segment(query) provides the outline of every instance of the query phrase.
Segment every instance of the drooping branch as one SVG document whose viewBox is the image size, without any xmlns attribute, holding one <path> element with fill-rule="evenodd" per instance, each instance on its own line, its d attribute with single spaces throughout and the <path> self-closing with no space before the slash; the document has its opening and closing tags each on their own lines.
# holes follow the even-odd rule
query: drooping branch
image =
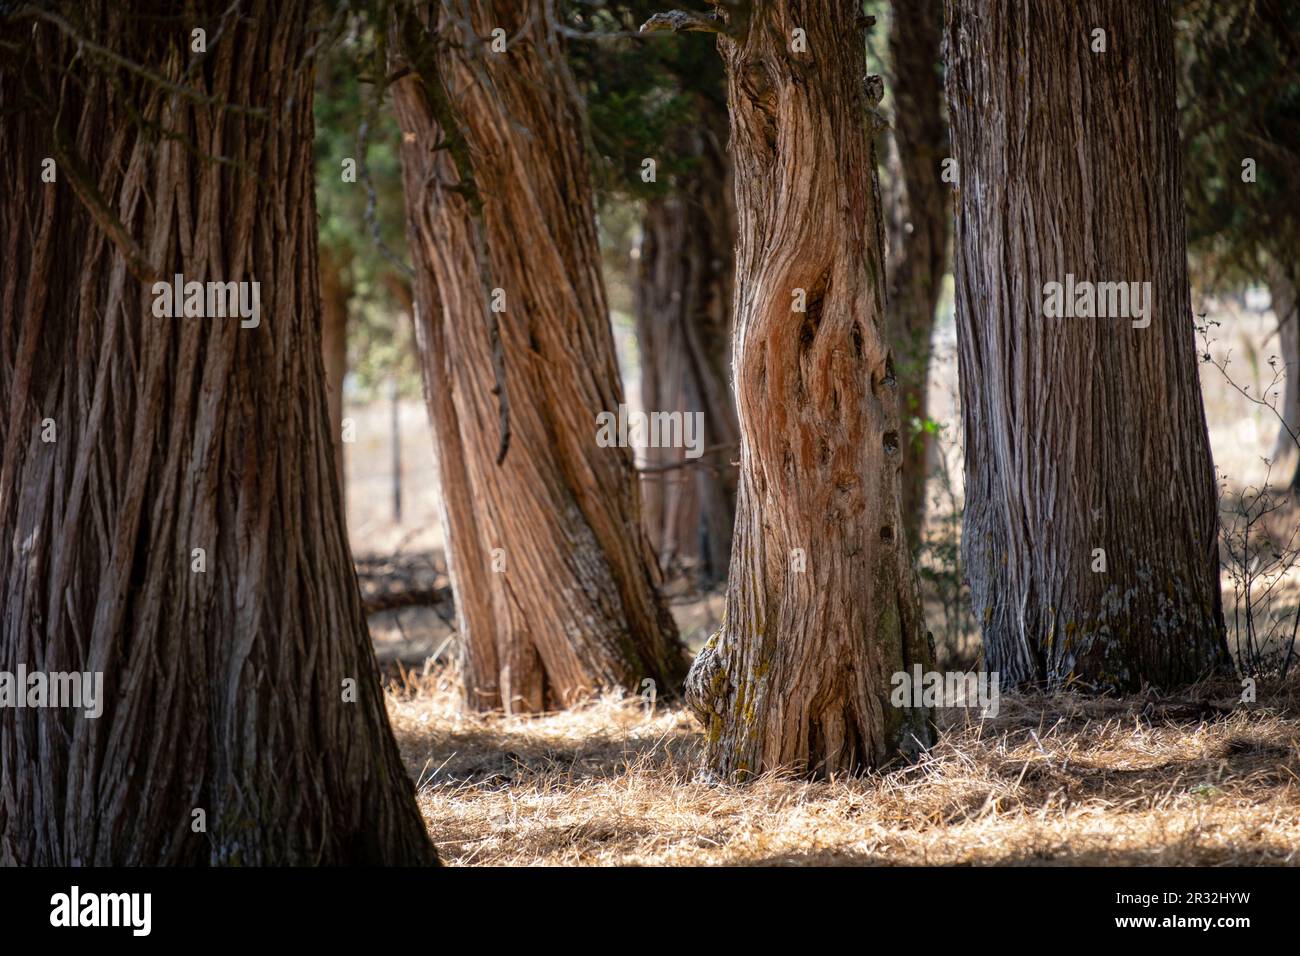
<svg viewBox="0 0 1300 956">
<path fill-rule="evenodd" d="M 377 105 L 362 121 L 358 128 L 357 147 L 357 164 L 360 177 L 366 193 L 366 203 L 363 215 L 364 222 L 370 230 L 372 242 L 381 254 L 386 259 L 409 280 L 414 276 L 413 269 L 384 241 L 377 213 L 378 199 L 376 188 L 367 160 L 369 130 L 378 109 Z"/>
<path fill-rule="evenodd" d="M 453 187 L 447 187 L 466 198 L 476 219 L 481 215 L 482 203 L 477 187 L 468 146 L 452 106 L 452 101 L 438 66 L 435 53 L 423 25 L 413 9 L 405 8 L 396 14 L 402 55 L 423 85 L 429 107 L 439 127 L 442 139 L 440 146 L 448 151 L 456 168 L 458 183 Z"/>
<path fill-rule="evenodd" d="M 131 273 L 144 284 L 151 285 L 160 279 L 161 269 L 152 262 L 111 208 L 64 132 L 57 123 L 52 124 L 51 150 L 58 166 L 64 173 L 74 193 L 92 218 L 123 256 Z"/>
<path fill-rule="evenodd" d="M 51 11 L 29 4 L 12 13 L 12 20 L 29 19 L 39 19 L 52 24 L 89 54 L 123 69 L 153 85 L 199 106 L 206 106 L 263 120 L 270 118 L 268 109 L 248 107 L 216 96 L 204 94 L 197 88 L 173 81 L 141 64 L 80 34 L 67 20 Z M 214 38 L 214 43 L 224 30 L 224 18 L 222 26 Z"/>
</svg>

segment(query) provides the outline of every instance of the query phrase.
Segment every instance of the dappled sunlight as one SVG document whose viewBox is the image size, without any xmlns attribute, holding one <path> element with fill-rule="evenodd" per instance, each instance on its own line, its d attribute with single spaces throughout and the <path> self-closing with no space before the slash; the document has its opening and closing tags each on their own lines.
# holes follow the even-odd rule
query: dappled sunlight
<svg viewBox="0 0 1300 956">
<path fill-rule="evenodd" d="M 997 719 L 966 718 L 964 711 L 946 711 L 941 742 L 918 762 L 861 777 L 817 782 L 772 773 L 739 787 L 707 781 L 698 756 L 702 733 L 686 711 L 611 696 L 566 713 L 527 718 L 459 714 L 448 675 L 430 675 L 389 696 L 390 715 L 408 767 L 419 782 L 419 804 L 444 861 L 458 865 L 1057 864 L 1223 865 L 1297 862 L 1300 844 L 1300 686 L 1293 680 L 1286 693 L 1264 693 L 1253 706 L 1237 704 L 1237 685 L 1202 686 L 1179 696 L 1092 700 L 1079 697 L 1004 697 Z"/>
</svg>

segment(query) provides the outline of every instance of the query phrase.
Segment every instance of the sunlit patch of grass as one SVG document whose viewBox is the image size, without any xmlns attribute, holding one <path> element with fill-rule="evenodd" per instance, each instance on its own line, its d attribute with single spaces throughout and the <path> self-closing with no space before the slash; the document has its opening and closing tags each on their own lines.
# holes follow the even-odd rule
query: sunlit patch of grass
<svg viewBox="0 0 1300 956">
<path fill-rule="evenodd" d="M 675 706 L 648 711 L 639 700 L 610 696 L 568 712 L 529 718 L 459 714 L 452 675 L 442 673 L 409 679 L 388 698 L 394 727 L 413 777 L 419 777 L 419 803 L 443 860 L 453 865 L 1018 864 L 1300 864 L 1300 685 L 1260 693 L 1258 704 L 1238 705 L 1236 684 L 1207 685 L 1173 698 L 1154 695 L 1096 701 L 1073 696 L 1004 696 L 998 718 L 980 719 L 977 712 L 945 711 L 942 741 L 919 762 L 863 776 L 815 782 L 773 773 L 741 787 L 708 782 L 700 774 L 701 732 L 687 712 Z"/>
</svg>

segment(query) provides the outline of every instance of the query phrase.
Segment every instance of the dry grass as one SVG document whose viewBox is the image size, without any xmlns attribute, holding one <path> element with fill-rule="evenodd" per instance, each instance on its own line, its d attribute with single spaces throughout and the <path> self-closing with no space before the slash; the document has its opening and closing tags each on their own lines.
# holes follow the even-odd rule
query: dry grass
<svg viewBox="0 0 1300 956">
<path fill-rule="evenodd" d="M 410 679 L 389 695 L 390 714 L 411 773 L 420 779 L 420 805 L 443 860 L 454 865 L 1053 864 L 1300 864 L 1300 685 L 1261 695 L 1258 704 L 1238 705 L 1236 684 L 1204 687 L 1175 699 L 1155 697 L 1094 701 L 1073 697 L 1003 697 L 999 717 L 980 721 L 976 712 L 945 710 L 943 740 L 922 762 L 858 778 L 811 782 L 772 774 L 742 787 L 701 780 L 698 730 L 681 709 L 660 707 L 650 714 L 638 702 L 607 698 L 579 710 L 529 719 L 458 714 L 448 676 Z"/>
<path fill-rule="evenodd" d="M 410 679 L 390 695 L 390 713 L 410 771 L 420 779 L 420 804 L 443 860 L 453 864 L 711 865 L 744 864 L 1300 864 L 1300 684 L 1238 707 L 1236 685 L 1205 687 L 1172 701 L 1155 698 L 1091 701 L 1073 697 L 1004 699 L 997 719 L 969 720 L 965 711 L 946 711 L 944 738 L 923 762 L 859 778 L 817 783 L 772 775 L 740 788 L 700 780 L 699 730 L 685 711 L 663 707 L 648 715 L 636 701 L 603 699 L 581 710 L 531 719 L 458 715 L 450 676 Z M 391 523 L 387 408 L 354 409 L 362 442 L 349 455 L 349 529 L 361 552 L 441 547 L 427 428 L 418 402 L 402 409 L 405 525 Z M 1272 416 L 1235 393 L 1216 370 L 1200 366 L 1214 458 L 1234 489 L 1261 480 L 1278 426 Z M 385 661 L 421 660 L 444 641 L 447 628 L 422 609 L 405 609 L 371 619 Z M 1224 307 L 1212 352 L 1237 349 L 1233 375 L 1259 393 L 1269 367 L 1248 357 L 1276 326 L 1273 316 Z M 957 430 L 955 336 L 948 303 L 937 332 L 929 413 Z M 674 606 L 682 631 L 696 636 L 716 626 L 716 606 Z M 634 365 L 624 361 L 628 396 L 637 395 Z"/>
</svg>

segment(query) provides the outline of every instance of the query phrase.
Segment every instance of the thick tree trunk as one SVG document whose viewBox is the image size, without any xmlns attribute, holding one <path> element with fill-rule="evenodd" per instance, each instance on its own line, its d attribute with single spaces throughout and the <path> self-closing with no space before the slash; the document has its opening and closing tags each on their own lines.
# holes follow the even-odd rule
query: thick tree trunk
<svg viewBox="0 0 1300 956">
<path fill-rule="evenodd" d="M 76 10 L 74 29 L 175 84 L 193 84 L 201 104 L 116 66 L 41 17 L 0 27 L 22 50 L 0 72 L 0 174 L 11 187 L 0 192 L 0 284 L 4 321 L 0 334 L 0 588 L 0 670 L 102 672 L 102 715 L 87 719 L 80 710 L 0 708 L 0 863 L 34 865 L 425 863 L 435 859 L 389 726 L 333 478 L 320 348 L 315 204 L 312 179 L 312 35 L 305 1 L 253 2 L 213 41 L 225 3 L 201 4 L 197 23 L 137 18 L 127 3 L 92 0 Z M 157 317 L 152 282 L 179 273 L 188 281 L 260 282 L 260 324 L 244 328 L 239 318 Z M 208 28 L 208 59 L 186 80 L 191 28 Z M 57 156 L 57 184 L 41 182 L 42 158 Z M 265 120 L 212 104 L 229 102 L 267 113 Z M 159 126 L 189 141 L 155 135 Z"/>
<path fill-rule="evenodd" d="M 1296 297 L 1300 279 L 1278 261 L 1270 263 L 1268 279 L 1273 311 L 1277 321 L 1282 362 L 1285 379 L 1281 404 L 1278 410 L 1285 424 L 1280 426 L 1273 454 L 1272 480 L 1278 484 L 1287 483 L 1293 488 L 1300 487 L 1300 453 L 1296 436 L 1300 436 L 1300 300 Z"/>
<path fill-rule="evenodd" d="M 328 404 L 329 424 L 336 461 L 336 472 L 340 489 L 346 503 L 345 465 L 342 435 L 343 384 L 347 371 L 347 342 L 348 306 L 352 291 L 350 281 L 346 275 L 347 263 L 334 251 L 322 246 L 320 251 L 322 350 Z"/>
<path fill-rule="evenodd" d="M 447 15 L 435 4 L 399 23 L 402 50 L 413 72 L 394 87 L 394 98 L 405 134 L 403 160 L 412 247 L 417 269 L 416 327 L 445 500 L 451 573 L 457 599 L 468 707 L 525 712 L 572 705 L 605 687 L 636 689 L 648 678 L 665 694 L 679 686 L 686 664 L 675 626 L 657 592 L 658 568 L 644 529 L 633 459 L 627 448 L 597 446 L 597 414 L 618 409 L 622 395 L 601 275 L 581 117 L 547 2 L 468 2 L 473 25 Z M 500 364 L 509 406 L 509 446 L 499 462 L 498 372 Z M 510 39 L 508 52 L 495 53 L 477 40 L 500 27 Z"/>
<path fill-rule="evenodd" d="M 983 627 L 986 666 L 1009 684 L 1086 685 L 1124 690 L 1188 682 L 1226 665 L 1217 562 L 1215 486 L 1198 378 L 1187 274 L 1169 5 L 1166 1 L 1088 0 L 1071 4 L 1022 4 L 1004 0 L 949 0 L 948 99 L 961 181 L 956 242 L 957 302 L 966 462 L 964 553 L 975 610 Z M 1075 282 L 1150 283 L 1148 327 L 1133 327 L 1141 318 L 1045 318 L 1047 284 Z M 1092 52 L 1096 29 L 1105 29 L 1106 52 Z"/>
<path fill-rule="evenodd" d="M 636 321 L 641 360 L 641 391 L 644 410 L 703 414 L 700 438 L 705 453 L 690 459 L 683 447 L 648 448 L 642 486 L 651 541 L 665 570 L 680 559 L 695 560 L 705 586 L 725 577 L 730 552 L 737 477 L 733 463 L 738 451 L 738 429 L 729 379 L 729 334 L 735 230 L 728 157 L 725 150 L 726 115 L 719 107 L 720 117 L 691 132 L 683 148 L 700 161 L 672 194 L 646 201 L 636 289 Z"/>
<path fill-rule="evenodd" d="M 900 414 L 903 438 L 902 491 L 903 519 L 909 546 L 915 549 L 920 543 L 926 508 L 926 483 L 931 470 L 931 432 L 923 426 L 928 418 L 927 391 L 933 329 L 946 266 L 951 217 L 949 186 L 941 181 L 941 162 L 948 154 L 948 136 L 943 114 L 942 76 L 939 65 L 943 23 L 942 0 L 895 0 L 892 6 L 890 48 L 895 80 L 893 137 L 896 144 L 901 201 L 895 206 L 888 262 L 890 341 L 897 371 Z"/>
<path fill-rule="evenodd" d="M 890 706 L 891 674 L 931 662 L 911 560 L 900 526 L 900 445 L 895 370 L 885 342 L 883 238 L 875 165 L 867 126 L 863 26 L 853 2 L 755 2 L 746 30 L 736 19 L 718 45 L 727 68 L 738 223 L 734 372 L 741 435 L 739 495 L 725 621 L 697 658 L 688 680 L 688 700 L 708 729 L 706 755 L 709 766 L 723 777 L 741 777 L 782 766 L 819 774 L 862 769 L 930 744 L 934 731 L 926 710 Z M 790 51 L 795 28 L 805 31 L 806 52 Z"/>
</svg>

